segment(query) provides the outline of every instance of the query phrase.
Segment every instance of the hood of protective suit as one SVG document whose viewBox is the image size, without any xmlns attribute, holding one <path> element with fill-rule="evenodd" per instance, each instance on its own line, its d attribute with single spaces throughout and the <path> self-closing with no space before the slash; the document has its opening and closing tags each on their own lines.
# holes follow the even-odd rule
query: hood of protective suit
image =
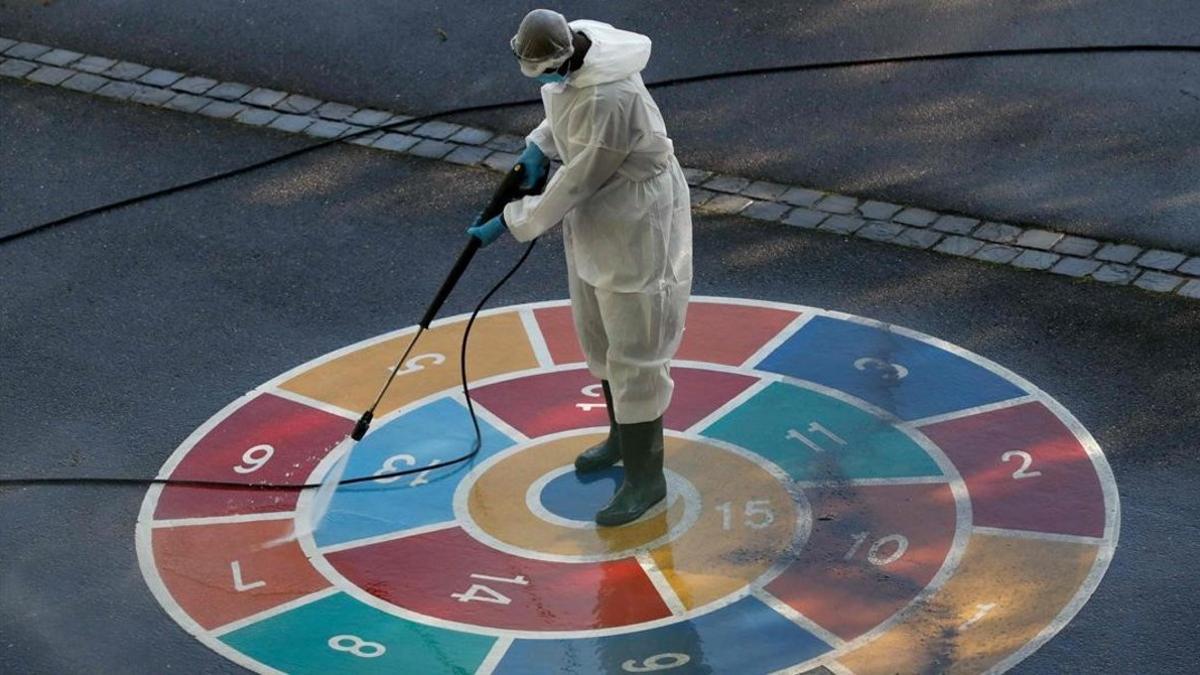
<svg viewBox="0 0 1200 675">
<path fill-rule="evenodd" d="M 581 32 L 588 37 L 592 44 L 580 69 L 570 74 L 565 84 L 575 87 L 587 87 L 621 80 L 641 71 L 648 63 L 651 52 L 651 39 L 645 35 L 618 29 L 606 23 L 588 20 L 577 20 L 568 23 L 572 30 Z"/>
</svg>

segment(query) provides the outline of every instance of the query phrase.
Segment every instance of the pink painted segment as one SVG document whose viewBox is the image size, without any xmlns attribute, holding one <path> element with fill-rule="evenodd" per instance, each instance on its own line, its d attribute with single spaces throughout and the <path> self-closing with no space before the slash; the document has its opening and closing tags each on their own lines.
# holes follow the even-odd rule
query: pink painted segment
<svg viewBox="0 0 1200 675">
<path fill-rule="evenodd" d="M 796 311 L 754 306 L 713 302 L 693 302 L 689 305 L 684 338 L 675 358 L 728 365 L 740 365 L 774 337 L 800 314 Z M 583 362 L 583 356 L 578 344 L 569 306 L 539 308 L 534 312 L 554 363 L 559 364 Z"/>
<path fill-rule="evenodd" d="M 530 438 L 565 430 L 608 425 L 607 413 L 599 383 L 585 368 L 534 375 L 474 389 L 471 394 L 476 401 Z M 684 430 L 702 419 L 752 385 L 757 379 L 745 375 L 674 367 L 671 372 L 676 385 L 671 405 L 664 417 L 664 426 L 676 430 Z M 585 387 L 593 387 L 590 391 L 594 396 L 584 395 Z"/>
<path fill-rule="evenodd" d="M 348 434 L 353 425 L 352 421 L 276 396 L 263 393 L 228 416 L 196 444 L 169 477 L 176 479 L 230 481 L 250 483 L 300 484 L 305 482 L 321 459 Z M 294 510 L 299 493 L 295 490 L 276 490 L 174 486 L 168 485 L 162 492 L 155 514 L 156 519 L 190 518 Z M 238 472 L 234 467 L 254 468 L 244 457 L 248 450 L 260 445 L 268 445 L 272 448 L 270 456 L 256 471 Z M 266 450 L 256 450 L 250 459 L 266 456 Z"/>
<path fill-rule="evenodd" d="M 942 449 L 963 476 L 971 496 L 975 524 L 980 526 L 1098 537 L 1103 537 L 1106 517 L 1103 492 L 1092 461 L 1074 434 L 1043 404 L 1034 402 L 921 427 L 921 431 Z M 1023 453 L 1028 453 L 1030 462 L 1026 468 Z"/>
<path fill-rule="evenodd" d="M 670 616 L 670 612 L 645 573 L 633 558 L 600 563 L 561 563 L 542 561 L 506 554 L 482 544 L 456 527 L 329 554 L 325 557 L 350 582 L 381 599 L 407 609 L 438 618 L 490 627 L 518 630 L 586 630 L 628 625 Z"/>
<path fill-rule="evenodd" d="M 807 490 L 814 520 L 811 536 L 796 560 L 765 589 L 827 630 L 848 641 L 867 632 L 910 603 L 933 579 L 949 552 L 955 532 L 956 512 L 952 493 L 946 484 L 855 486 Z"/>
</svg>

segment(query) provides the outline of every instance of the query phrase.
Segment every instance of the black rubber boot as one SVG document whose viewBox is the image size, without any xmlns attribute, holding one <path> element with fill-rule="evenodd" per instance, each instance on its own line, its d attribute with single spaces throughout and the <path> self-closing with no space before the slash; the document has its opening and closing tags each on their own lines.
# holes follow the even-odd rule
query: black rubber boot
<svg viewBox="0 0 1200 675">
<path fill-rule="evenodd" d="M 663 468 L 664 458 L 663 422 L 661 417 L 649 422 L 618 425 L 621 453 L 624 466 L 624 482 L 608 505 L 596 514 L 596 522 L 602 526 L 618 526 L 633 521 L 666 497 L 667 489 Z"/>
<path fill-rule="evenodd" d="M 619 438 L 610 386 L 608 380 L 601 380 L 610 426 L 609 436 L 604 441 L 590 448 L 579 455 L 574 462 L 577 473 L 585 473 L 594 472 L 611 466 L 621 459 L 619 447 Z"/>
</svg>

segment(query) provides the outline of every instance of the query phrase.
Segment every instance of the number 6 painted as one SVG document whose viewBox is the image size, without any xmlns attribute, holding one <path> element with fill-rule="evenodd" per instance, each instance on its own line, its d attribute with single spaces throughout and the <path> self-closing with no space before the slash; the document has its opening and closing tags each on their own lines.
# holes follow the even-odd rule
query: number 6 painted
<svg viewBox="0 0 1200 675">
<path fill-rule="evenodd" d="M 1028 471 L 1033 462 L 1033 458 L 1028 452 L 1017 450 L 1013 450 L 1002 453 L 1001 462 L 1006 463 L 1015 458 L 1019 458 L 1023 464 L 1012 474 L 1012 478 L 1018 480 L 1028 478 L 1038 477 L 1043 474 L 1039 471 Z"/>
<path fill-rule="evenodd" d="M 622 663 L 622 669 L 626 672 L 648 672 L 666 670 L 682 666 L 690 662 L 690 656 L 678 653 L 663 653 L 646 658 L 640 664 L 631 658 Z"/>
</svg>

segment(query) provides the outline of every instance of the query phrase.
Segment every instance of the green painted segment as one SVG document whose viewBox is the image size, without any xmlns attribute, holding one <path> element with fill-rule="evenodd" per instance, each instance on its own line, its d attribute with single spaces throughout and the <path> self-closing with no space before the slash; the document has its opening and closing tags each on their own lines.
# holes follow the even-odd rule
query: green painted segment
<svg viewBox="0 0 1200 675">
<path fill-rule="evenodd" d="M 226 644 L 260 662 L 289 673 L 474 673 L 494 643 L 494 638 L 419 624 L 373 608 L 343 593 L 338 593 L 237 630 L 219 638 Z M 338 644 L 343 650 L 334 649 L 329 642 L 339 636 L 344 636 Z"/>
<path fill-rule="evenodd" d="M 703 431 L 703 435 L 729 442 L 755 452 L 780 466 L 796 481 L 933 476 L 942 475 L 938 465 L 920 446 L 890 423 L 840 400 L 786 383 L 774 383 Z"/>
</svg>

